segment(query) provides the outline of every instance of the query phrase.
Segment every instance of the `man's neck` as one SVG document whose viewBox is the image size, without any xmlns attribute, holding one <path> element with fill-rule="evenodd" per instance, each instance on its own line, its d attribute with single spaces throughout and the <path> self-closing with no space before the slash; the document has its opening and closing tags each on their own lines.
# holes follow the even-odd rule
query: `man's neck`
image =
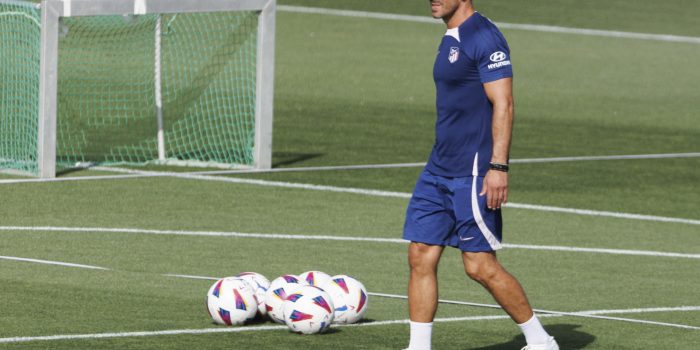
<svg viewBox="0 0 700 350">
<path fill-rule="evenodd" d="M 456 10 L 449 18 L 447 17 L 443 18 L 443 22 L 444 21 L 448 29 L 452 29 L 457 27 L 467 20 L 469 18 L 476 12 L 473 7 L 469 6 L 470 7 L 461 7 Z"/>
</svg>

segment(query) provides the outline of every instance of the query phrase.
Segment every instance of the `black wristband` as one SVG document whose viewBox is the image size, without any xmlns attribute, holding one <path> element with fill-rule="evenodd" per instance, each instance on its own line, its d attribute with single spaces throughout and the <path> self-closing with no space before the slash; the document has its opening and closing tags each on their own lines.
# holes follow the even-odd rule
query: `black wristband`
<svg viewBox="0 0 700 350">
<path fill-rule="evenodd" d="M 509 168 L 508 164 L 498 163 L 490 162 L 489 165 L 489 169 L 499 171 L 506 172 L 506 174 L 509 170 Z"/>
</svg>

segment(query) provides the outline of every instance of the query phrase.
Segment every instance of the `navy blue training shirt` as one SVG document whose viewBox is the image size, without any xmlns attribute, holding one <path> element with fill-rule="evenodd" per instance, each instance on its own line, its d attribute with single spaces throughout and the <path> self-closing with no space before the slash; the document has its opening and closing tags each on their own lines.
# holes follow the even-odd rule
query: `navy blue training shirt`
<svg viewBox="0 0 700 350">
<path fill-rule="evenodd" d="M 437 114 L 435 142 L 426 169 L 433 174 L 448 177 L 484 176 L 488 170 L 492 152 L 492 105 L 486 95 L 482 84 L 513 76 L 510 58 L 510 50 L 504 37 L 497 27 L 488 19 L 476 12 L 457 28 L 449 29 L 442 39 L 434 66 L 434 77 L 436 88 L 436 100 Z"/>
</svg>

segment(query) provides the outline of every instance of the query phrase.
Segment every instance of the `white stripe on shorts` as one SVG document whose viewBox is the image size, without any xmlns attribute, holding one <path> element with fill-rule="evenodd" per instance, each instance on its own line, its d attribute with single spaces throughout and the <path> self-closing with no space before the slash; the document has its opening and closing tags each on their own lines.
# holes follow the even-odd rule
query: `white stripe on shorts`
<svg viewBox="0 0 700 350">
<path fill-rule="evenodd" d="M 478 199 L 477 187 L 478 171 L 478 152 L 477 152 L 474 159 L 472 176 L 473 178 L 471 198 L 472 209 L 473 215 L 478 226 L 481 232 L 486 239 L 493 250 L 498 250 L 502 248 L 501 244 L 487 226 L 484 221 L 479 208 Z"/>
</svg>

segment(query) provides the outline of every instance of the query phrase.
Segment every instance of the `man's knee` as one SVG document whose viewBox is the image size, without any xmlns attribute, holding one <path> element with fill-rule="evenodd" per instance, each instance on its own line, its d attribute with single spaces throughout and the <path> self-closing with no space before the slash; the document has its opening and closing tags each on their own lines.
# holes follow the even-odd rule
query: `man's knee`
<svg viewBox="0 0 700 350">
<path fill-rule="evenodd" d="M 466 273 L 471 279 L 480 283 L 484 283 L 489 281 L 493 279 L 498 273 L 498 269 L 492 266 L 477 264 L 471 264 L 466 267 Z"/>
<path fill-rule="evenodd" d="M 417 243 L 411 243 L 409 246 L 409 251 L 408 255 L 409 265 L 413 273 L 434 273 L 436 270 L 443 248 L 444 247 Z"/>
<path fill-rule="evenodd" d="M 469 278 L 480 283 L 485 283 L 490 281 L 497 277 L 503 270 L 500 264 L 495 258 L 489 258 L 485 259 L 481 258 L 466 258 L 465 256 L 464 263 L 465 271 Z"/>
</svg>

